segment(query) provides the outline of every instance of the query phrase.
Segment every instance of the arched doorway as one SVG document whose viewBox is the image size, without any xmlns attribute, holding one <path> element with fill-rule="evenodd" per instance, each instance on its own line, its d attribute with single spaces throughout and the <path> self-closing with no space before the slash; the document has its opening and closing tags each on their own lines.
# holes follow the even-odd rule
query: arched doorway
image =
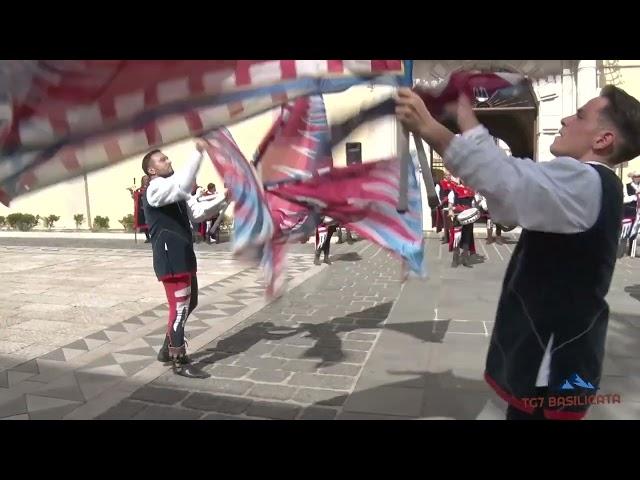
<svg viewBox="0 0 640 480">
<path fill-rule="evenodd" d="M 474 108 L 479 120 L 489 131 L 491 135 L 503 140 L 509 147 L 513 156 L 537 160 L 537 133 L 538 103 L 530 81 L 528 79 L 525 83 L 516 87 L 499 91 L 488 99 L 474 99 Z"/>
<path fill-rule="evenodd" d="M 489 98 L 478 98 L 472 99 L 474 109 L 479 120 L 489 131 L 492 136 L 502 140 L 508 147 L 514 157 L 527 158 L 537 161 L 537 143 L 538 101 L 530 81 L 526 80 L 523 84 L 499 91 Z M 434 179 L 444 174 L 444 163 L 438 154 L 429 147 L 430 162 Z M 460 133 L 455 123 L 445 123 L 447 127 L 456 133 Z"/>
<path fill-rule="evenodd" d="M 492 136 L 502 139 L 509 147 L 513 156 L 531 159 L 535 161 L 537 157 L 537 133 L 538 103 L 530 81 L 526 80 L 523 84 L 496 92 L 491 97 L 472 99 L 473 108 L 479 120 L 489 131 Z M 458 133 L 457 125 L 450 123 L 446 125 L 452 130 Z"/>
</svg>

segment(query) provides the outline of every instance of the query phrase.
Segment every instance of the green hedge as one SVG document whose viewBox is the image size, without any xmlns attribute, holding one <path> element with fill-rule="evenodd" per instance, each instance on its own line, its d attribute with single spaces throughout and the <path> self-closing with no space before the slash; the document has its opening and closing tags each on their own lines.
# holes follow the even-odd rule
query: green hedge
<svg viewBox="0 0 640 480">
<path fill-rule="evenodd" d="M 122 225 L 126 232 L 133 232 L 134 228 L 134 218 L 133 214 L 128 214 L 120 220 L 119 221 Z"/>
<path fill-rule="evenodd" d="M 54 225 L 60 218 L 59 216 L 55 215 L 52 214 L 47 217 L 42 218 L 43 223 L 46 228 L 51 229 Z"/>
<path fill-rule="evenodd" d="M 12 213 L 7 216 L 6 222 L 10 228 L 15 229 L 22 231 L 28 231 L 32 229 L 37 225 L 40 219 L 39 215 L 35 216 L 31 214 L 16 213 Z"/>
<path fill-rule="evenodd" d="M 79 229 L 81 224 L 84 222 L 84 215 L 82 214 L 75 214 L 74 217 L 73 216 L 76 226 L 76 228 Z"/>
<path fill-rule="evenodd" d="M 109 229 L 109 217 L 95 216 L 93 222 L 93 228 L 96 230 L 100 230 Z"/>
</svg>

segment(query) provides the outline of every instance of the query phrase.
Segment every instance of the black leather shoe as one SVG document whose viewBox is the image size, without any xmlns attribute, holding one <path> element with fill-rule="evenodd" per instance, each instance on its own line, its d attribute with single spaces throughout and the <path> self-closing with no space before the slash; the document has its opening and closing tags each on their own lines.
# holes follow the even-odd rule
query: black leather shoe
<svg viewBox="0 0 640 480">
<path fill-rule="evenodd" d="M 159 351 L 157 357 L 157 361 L 164 363 L 168 363 L 172 361 L 169 352 L 169 342 L 168 337 L 166 337 L 162 347 Z M 186 355 L 184 355 L 175 360 L 181 364 L 191 363 L 191 359 Z"/>
<path fill-rule="evenodd" d="M 164 343 L 159 351 L 157 356 L 157 360 L 164 363 L 172 361 L 171 360 L 171 358 L 169 354 L 169 342 L 168 337 L 165 337 Z"/>
<path fill-rule="evenodd" d="M 332 262 L 331 261 L 329 258 L 329 256 L 325 256 L 324 259 L 324 263 L 327 264 L 331 265 Z"/>
<path fill-rule="evenodd" d="M 174 363 L 172 369 L 175 374 L 181 376 L 188 378 L 199 379 L 205 379 L 211 376 L 194 365 L 190 363 L 182 364 L 178 358 Z"/>
<path fill-rule="evenodd" d="M 180 364 L 186 364 L 191 363 L 191 360 L 189 356 L 185 355 L 185 356 L 179 358 L 174 361 Z M 171 363 L 172 361 L 170 357 L 169 358 L 168 360 L 160 360 L 160 358 L 157 358 L 164 363 Z"/>
<path fill-rule="evenodd" d="M 158 354 L 157 358 L 159 362 L 165 363 L 169 363 L 172 361 L 168 352 L 168 349 L 165 353 L 161 350 Z M 191 361 L 190 357 L 185 355 L 185 356 L 181 357 L 177 359 L 176 360 L 177 363 L 184 364 L 190 363 Z"/>
</svg>

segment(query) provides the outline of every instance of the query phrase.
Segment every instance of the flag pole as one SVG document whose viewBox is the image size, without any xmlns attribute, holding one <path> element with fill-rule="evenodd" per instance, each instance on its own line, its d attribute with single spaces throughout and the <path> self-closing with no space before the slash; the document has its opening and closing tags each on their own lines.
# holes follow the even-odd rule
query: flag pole
<svg viewBox="0 0 640 480">
<path fill-rule="evenodd" d="M 430 208 L 434 208 L 438 206 L 439 200 L 437 195 L 430 165 L 427 158 L 422 139 L 414 133 L 412 135 L 416 147 L 418 159 L 420 164 L 423 180 L 424 181 L 427 194 L 428 204 Z"/>
<path fill-rule="evenodd" d="M 409 150 L 409 133 L 395 117 L 396 127 L 396 149 L 400 165 L 399 194 L 397 209 L 398 213 L 404 213 L 408 211 L 408 187 L 409 165 L 411 161 Z M 405 72 L 403 85 L 407 86 L 412 86 L 412 60 L 403 60 Z"/>
<path fill-rule="evenodd" d="M 397 210 L 400 213 L 404 213 L 408 211 L 408 181 L 410 157 L 409 152 L 409 137 L 408 133 L 401 123 L 396 118 L 396 132 L 397 152 L 400 163 L 399 196 Z"/>
<path fill-rule="evenodd" d="M 133 184 L 134 190 L 133 189 L 134 209 L 134 216 L 136 213 L 136 209 L 137 211 L 136 204 L 137 200 L 135 195 L 136 185 L 136 179 L 134 176 L 133 180 Z M 137 244 L 137 218 L 134 218 L 134 243 Z"/>
</svg>

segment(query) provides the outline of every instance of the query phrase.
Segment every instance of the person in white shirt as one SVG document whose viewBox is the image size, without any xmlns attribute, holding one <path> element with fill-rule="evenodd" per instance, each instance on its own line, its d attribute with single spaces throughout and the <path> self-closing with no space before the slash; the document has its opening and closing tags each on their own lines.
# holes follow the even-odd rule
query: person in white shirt
<svg viewBox="0 0 640 480">
<path fill-rule="evenodd" d="M 495 221 L 507 225 L 521 225 L 522 231 L 506 272 L 486 362 L 485 379 L 508 404 L 507 419 L 579 419 L 584 417 L 601 379 L 609 309 L 605 297 L 609 289 L 615 264 L 622 217 L 622 184 L 613 167 L 640 155 L 640 102 L 617 87 L 608 85 L 594 98 L 578 109 L 575 114 L 561 120 L 562 128 L 550 148 L 555 160 L 540 163 L 512 157 L 497 146 L 488 131 L 478 122 L 468 98 L 461 95 L 453 109 L 462 135 L 456 136 L 430 114 L 421 98 L 409 89 L 399 89 L 397 97 L 396 115 L 406 128 L 423 138 L 443 157 L 446 168 L 486 197 Z"/>
<path fill-rule="evenodd" d="M 191 364 L 186 352 L 184 337 L 185 324 L 190 313 L 196 308 L 198 299 L 197 266 L 190 223 L 197 223 L 217 213 L 225 204 L 227 200 L 224 195 L 212 195 L 203 200 L 200 195 L 191 195 L 196 175 L 202 162 L 206 141 L 198 139 L 195 144 L 197 149 L 181 171 L 174 172 L 171 161 L 161 150 L 153 150 L 145 155 L 142 162 L 142 169 L 149 176 L 150 182 L 143 200 L 145 215 L 150 230 L 154 271 L 159 281 L 163 282 L 169 304 L 169 317 L 167 333 L 164 344 L 158 355 L 158 360 L 164 362 L 173 361 L 173 369 L 176 374 L 192 378 L 207 378 L 207 374 Z"/>
<path fill-rule="evenodd" d="M 491 219 L 491 216 L 486 199 L 480 193 L 476 193 L 475 200 L 475 206 L 481 210 L 486 217 L 486 221 L 487 237 L 486 244 L 489 245 L 493 243 L 504 244 L 504 240 L 502 236 L 502 226 L 499 224 L 495 224 L 496 232 L 496 236 L 493 235 L 494 225 L 495 222 Z"/>
<path fill-rule="evenodd" d="M 215 225 L 218 215 L 214 216 L 206 219 L 205 232 L 205 240 L 209 243 L 218 243 L 219 239 L 219 226 L 213 231 L 212 227 Z M 208 200 L 208 197 L 218 195 L 215 184 L 209 183 L 206 190 L 202 194 L 201 200 Z M 219 214 L 224 214 L 221 210 Z"/>
</svg>

